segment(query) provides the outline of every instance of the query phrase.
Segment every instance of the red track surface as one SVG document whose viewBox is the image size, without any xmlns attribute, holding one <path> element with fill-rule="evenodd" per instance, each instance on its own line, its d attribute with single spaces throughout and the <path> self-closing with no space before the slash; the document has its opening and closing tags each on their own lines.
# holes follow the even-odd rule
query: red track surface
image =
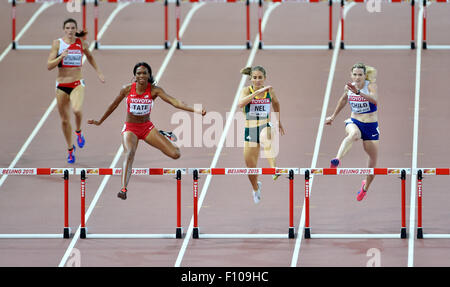
<svg viewBox="0 0 450 287">
<path fill-rule="evenodd" d="M 74 247 L 80 252 L 81 266 L 174 266 L 184 242 L 188 243 L 180 266 L 290 266 L 293 260 L 297 266 L 365 266 L 369 259 L 366 252 L 373 247 L 381 251 L 381 266 L 408 266 L 408 247 L 413 244 L 413 266 L 450 266 L 450 239 L 415 239 L 415 234 L 409 234 L 410 216 L 411 176 L 407 176 L 407 222 L 409 239 L 159 239 L 77 239 Z M 263 65 L 268 71 L 268 82 L 276 88 L 281 104 L 281 116 L 287 134 L 281 140 L 277 164 L 281 167 L 307 167 L 311 165 L 333 51 L 280 51 L 258 50 L 253 64 Z M 378 68 L 379 113 L 381 135 L 378 167 L 412 167 L 414 102 L 416 79 L 416 50 L 388 51 L 367 51 L 341 50 L 338 55 L 327 114 L 333 110 L 349 76 L 349 68 L 358 60 Z M 344 177 L 315 177 L 311 199 L 311 224 L 313 233 L 395 233 L 400 231 L 400 181 L 394 177 L 376 177 L 367 199 L 359 203 L 354 199 L 362 178 L 354 176 Z M 46 71 L 47 51 L 13 51 L 0 62 L 2 96 L 0 102 L 1 140 L 0 167 L 8 167 L 54 98 L 55 72 Z M 269 177 L 263 177 L 262 203 L 254 206 L 249 181 L 245 176 L 217 176 L 212 178 L 199 215 L 200 233 L 288 233 L 288 181 L 282 177 L 275 182 Z M 118 200 L 116 194 L 120 187 L 120 177 L 116 176 L 108 181 L 87 223 L 89 233 L 171 233 L 175 231 L 175 181 L 170 177 L 132 177 L 129 187 L 129 198 L 125 201 Z M 241 77 L 239 71 L 247 61 L 250 51 L 198 51 L 176 50 L 159 82 L 168 93 L 191 104 L 202 103 L 207 109 L 224 115 L 229 111 Z M 62 180 L 58 177 L 29 177 L 9 176 L 0 188 L 0 233 L 62 233 L 63 217 Z M 423 50 L 421 61 L 419 128 L 417 167 L 448 167 L 446 122 L 450 119 L 446 92 L 450 51 Z M 93 52 L 106 77 L 107 84 L 101 84 L 90 66 L 85 64 L 84 74 L 87 84 L 83 118 L 99 118 L 122 86 L 131 80 L 133 64 L 142 60 L 149 62 L 156 74 L 169 51 L 102 51 Z M 410 6 L 406 4 L 382 4 L 382 13 L 368 13 L 363 4 L 358 4 L 349 11 L 346 19 L 345 44 L 410 44 Z M 274 10 L 264 33 L 264 44 L 328 44 L 328 9 L 325 3 L 315 4 L 284 4 Z M 195 13 L 182 39 L 183 44 L 245 44 L 245 6 L 241 4 L 207 4 Z M 159 4 L 131 4 L 119 13 L 100 40 L 103 44 L 163 44 L 163 7 Z M 0 266 L 58 266 L 72 239 L 0 239 Z M 87 144 L 83 150 L 77 150 L 77 162 L 74 167 L 109 167 L 120 145 L 120 135 L 125 113 L 122 105 L 101 127 L 84 126 Z M 57 111 L 53 110 L 15 167 L 67 167 L 64 141 Z M 424 233 L 447 233 L 450 197 L 446 192 L 449 177 L 437 176 L 424 179 Z M 181 147 L 181 159 L 174 161 L 141 142 L 134 163 L 134 167 L 209 167 L 217 147 Z M 61 24 L 66 17 L 81 19 L 81 15 L 66 12 L 64 5 L 53 5 L 42 14 L 20 40 L 21 44 L 50 44 L 53 39 L 62 35 Z M 350 112 L 346 108 L 331 127 L 324 127 L 316 167 L 327 167 L 344 135 L 344 121 Z M 446 4 L 433 4 L 429 9 L 427 36 L 429 44 L 450 44 L 448 17 L 450 7 Z M 182 224 L 186 233 L 192 217 L 192 178 L 185 174 L 182 185 Z M 74 233 L 79 225 L 79 177 L 70 176 L 70 225 Z M 158 129 L 175 129 L 170 120 L 174 109 L 158 100 L 151 118 Z M 216 167 L 244 167 L 242 148 L 224 147 Z M 10 42 L 9 4 L 2 2 L 0 11 L 1 27 L 0 50 L 4 50 Z M 343 167 L 365 167 L 367 158 L 358 142 L 343 161 Z M 295 183 L 295 224 L 298 231 L 303 202 L 303 179 L 297 175 Z M 19 32 L 39 5 L 21 4 L 17 10 Z M 90 176 L 87 180 L 87 207 L 91 203 L 104 177 Z M 116 4 L 101 4 L 99 28 L 114 9 Z M 256 5 L 252 4 L 252 42 L 256 36 Z M 174 7 L 170 4 L 170 39 L 174 39 Z M 88 4 L 88 30 L 93 31 L 92 5 Z M 333 40 L 338 26 L 339 7 L 335 4 Z M 182 3 L 183 20 L 192 4 Z M 298 259 L 293 257 L 293 252 L 301 241 Z M 234 131 L 234 137 L 241 141 L 242 131 Z M 269 166 L 264 159 L 260 159 L 259 167 Z M 207 178 L 201 175 L 199 191 Z M 147 43 L 140 40 L 154 34 Z"/>
</svg>

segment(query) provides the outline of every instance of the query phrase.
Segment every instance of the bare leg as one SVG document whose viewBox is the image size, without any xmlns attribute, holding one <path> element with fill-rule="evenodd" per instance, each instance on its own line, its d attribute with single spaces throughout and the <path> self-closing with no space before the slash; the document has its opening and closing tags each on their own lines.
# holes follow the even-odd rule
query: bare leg
<svg viewBox="0 0 450 287">
<path fill-rule="evenodd" d="M 165 136 L 161 135 L 157 129 L 153 128 L 150 132 L 145 139 L 145 142 L 154 147 L 158 149 L 166 155 L 172 158 L 173 159 L 178 159 L 180 156 L 180 152 L 179 148 L 170 142 Z"/>
<path fill-rule="evenodd" d="M 126 189 L 132 172 L 132 166 L 138 144 L 138 138 L 134 133 L 127 131 L 123 133 L 122 138 L 122 146 L 123 144 L 125 158 L 124 159 L 122 171 L 122 189 Z"/>
<path fill-rule="evenodd" d="M 354 124 L 346 124 L 346 130 L 345 128 L 347 135 L 342 142 L 338 151 L 336 158 L 340 160 L 344 157 L 351 148 L 353 143 L 361 138 L 361 133 L 358 127 Z"/>
<path fill-rule="evenodd" d="M 67 148 L 70 149 L 73 147 L 72 136 L 72 127 L 70 121 L 70 100 L 69 95 L 68 95 L 64 92 L 58 89 L 56 91 L 56 96 L 58 109 L 59 115 L 60 113 L 62 131 L 65 138 L 67 144 Z"/>
<path fill-rule="evenodd" d="M 375 168 L 377 163 L 379 141 L 377 140 L 372 141 L 370 140 L 365 140 L 367 141 L 363 141 L 363 146 L 365 151 L 368 155 L 368 167 L 371 168 Z M 376 175 L 367 175 L 366 178 L 366 182 L 364 188 L 367 191 L 375 176 Z"/>
<path fill-rule="evenodd" d="M 84 99 L 84 86 L 80 85 L 79 84 L 72 92 L 70 96 L 70 100 L 72 105 L 72 109 L 75 117 L 76 130 L 78 131 L 81 130 L 82 116 L 82 107 Z"/>
<path fill-rule="evenodd" d="M 253 146 L 255 143 L 248 144 L 250 143 L 246 141 L 244 147 L 244 157 L 246 165 L 249 168 L 256 168 L 260 149 L 260 147 L 258 143 L 256 148 Z M 248 176 L 254 191 L 258 190 L 258 175 L 248 175 Z"/>
<path fill-rule="evenodd" d="M 269 163 L 270 167 L 275 168 L 276 166 L 276 161 L 273 149 L 272 142 L 273 135 L 272 132 L 272 128 L 268 127 L 262 130 L 260 134 L 260 141 L 263 147 L 264 151 L 264 153 Z"/>
</svg>

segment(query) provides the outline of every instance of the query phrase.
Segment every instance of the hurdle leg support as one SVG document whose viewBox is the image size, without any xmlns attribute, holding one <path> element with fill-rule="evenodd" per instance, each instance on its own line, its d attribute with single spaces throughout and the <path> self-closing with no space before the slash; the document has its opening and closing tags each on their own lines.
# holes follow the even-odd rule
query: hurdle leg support
<svg viewBox="0 0 450 287">
<path fill-rule="evenodd" d="M 69 179 L 69 174 L 68 170 L 65 170 L 64 173 L 64 223 L 63 238 L 69 238 L 71 230 L 70 231 L 68 216 L 69 218 L 69 211 L 68 213 L 69 206 L 68 199 Z"/>
<path fill-rule="evenodd" d="M 81 197 L 81 217 L 80 238 L 84 239 L 86 238 L 86 234 L 85 217 L 85 198 L 86 190 L 85 181 L 86 179 L 85 170 L 82 170 L 81 173 L 81 185 L 80 189 Z"/>
<path fill-rule="evenodd" d="M 293 220 L 294 214 L 294 172 L 291 168 L 291 170 L 289 170 L 289 225 L 288 238 L 293 239 L 291 238 L 295 238 L 295 229 Z"/>
<path fill-rule="evenodd" d="M 311 238 L 309 216 L 309 201 L 310 193 L 309 186 L 310 174 L 309 170 L 306 170 L 305 173 L 305 218 L 304 237 L 306 239 L 307 239 Z"/>
<path fill-rule="evenodd" d="M 422 190 L 423 192 L 422 183 L 423 178 L 422 175 L 422 170 L 418 170 L 417 179 L 417 206 L 418 210 L 417 215 L 418 219 L 417 220 L 417 238 L 419 239 L 423 239 L 422 219 Z"/>
<path fill-rule="evenodd" d="M 193 236 L 194 239 L 198 239 L 199 237 L 198 218 L 198 170 L 194 170 L 193 175 L 193 215 L 194 219 Z"/>
</svg>

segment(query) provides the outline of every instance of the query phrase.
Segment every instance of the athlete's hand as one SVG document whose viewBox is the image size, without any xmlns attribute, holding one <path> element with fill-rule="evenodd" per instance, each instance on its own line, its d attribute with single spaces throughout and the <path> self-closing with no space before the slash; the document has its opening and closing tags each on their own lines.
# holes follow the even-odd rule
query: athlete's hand
<svg viewBox="0 0 450 287">
<path fill-rule="evenodd" d="M 279 125 L 279 129 L 280 135 L 284 135 L 285 133 L 284 127 L 282 125 L 280 121 Z"/>
<path fill-rule="evenodd" d="M 330 116 L 326 118 L 325 123 L 327 125 L 331 125 L 334 120 L 335 119 L 331 116 Z"/>
<path fill-rule="evenodd" d="M 263 93 L 271 89 L 273 87 L 271 86 L 266 86 L 264 87 L 259 89 L 253 93 L 253 97 L 255 97 L 261 93 Z"/>
<path fill-rule="evenodd" d="M 97 125 L 97 126 L 101 125 L 101 122 L 94 120 L 91 119 L 86 122 L 89 124 Z"/>
<path fill-rule="evenodd" d="M 63 50 L 63 52 L 61 54 L 62 58 L 65 58 L 68 54 L 68 49 L 67 49 Z"/>
<path fill-rule="evenodd" d="M 348 82 L 350 83 L 347 83 L 346 87 L 351 91 L 356 94 L 357 92 L 358 94 L 358 90 L 352 83 Z"/>
<path fill-rule="evenodd" d="M 99 72 L 98 75 L 99 80 L 103 83 L 105 83 L 105 78 L 103 74 L 104 73 Z"/>
</svg>

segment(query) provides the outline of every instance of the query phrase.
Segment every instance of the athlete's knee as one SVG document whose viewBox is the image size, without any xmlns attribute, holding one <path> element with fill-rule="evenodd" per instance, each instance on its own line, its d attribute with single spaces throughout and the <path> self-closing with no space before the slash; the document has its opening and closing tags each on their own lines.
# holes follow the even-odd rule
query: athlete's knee
<svg viewBox="0 0 450 287">
<path fill-rule="evenodd" d="M 170 157 L 173 159 L 177 159 L 181 157 L 180 149 L 177 147 L 176 146 L 172 152 L 171 151 Z"/>
<path fill-rule="evenodd" d="M 124 149 L 124 153 L 126 158 L 130 160 L 133 160 L 135 156 L 136 151 L 133 149 Z"/>
<path fill-rule="evenodd" d="M 75 108 L 74 108 L 73 112 L 76 117 L 81 117 L 82 116 L 82 112 L 81 109 Z"/>
<path fill-rule="evenodd" d="M 350 132 L 349 134 L 348 132 L 347 138 L 353 141 L 357 141 L 360 137 L 359 133 L 355 132 Z"/>
<path fill-rule="evenodd" d="M 63 127 L 65 127 L 70 125 L 70 121 L 69 119 L 64 117 L 64 118 L 61 119 L 61 123 Z"/>
</svg>

